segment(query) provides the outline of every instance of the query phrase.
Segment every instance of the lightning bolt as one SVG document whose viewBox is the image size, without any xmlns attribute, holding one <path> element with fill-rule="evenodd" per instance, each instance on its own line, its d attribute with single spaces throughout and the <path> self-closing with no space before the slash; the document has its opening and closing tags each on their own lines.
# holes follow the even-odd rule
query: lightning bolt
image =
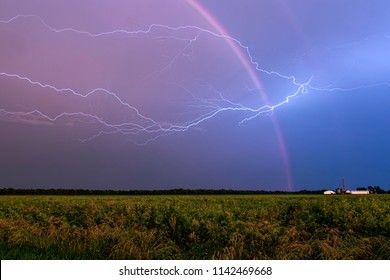
<svg viewBox="0 0 390 280">
<path fill-rule="evenodd" d="M 214 96 L 207 98 L 202 98 L 193 93 L 183 85 L 177 84 L 192 100 L 190 107 L 195 109 L 195 116 L 184 122 L 162 122 L 147 115 L 138 108 L 123 100 L 119 93 L 100 87 L 95 88 L 87 92 L 80 92 L 70 87 L 61 88 L 51 84 L 41 82 L 16 73 L 0 72 L 0 76 L 9 79 L 16 79 L 23 83 L 49 90 L 54 94 L 71 95 L 80 99 L 88 99 L 97 95 L 104 95 L 109 98 L 119 106 L 127 111 L 132 120 L 119 122 L 105 119 L 97 114 L 82 111 L 64 112 L 54 116 L 37 109 L 33 109 L 25 112 L 8 110 L 0 107 L 0 119 L 7 121 L 16 121 L 39 125 L 45 124 L 50 125 L 62 120 L 72 123 L 77 122 L 89 124 L 94 124 L 98 127 L 96 132 L 87 137 L 78 139 L 83 142 L 88 142 L 104 135 L 112 135 L 117 134 L 130 137 L 130 141 L 138 145 L 145 145 L 163 136 L 167 136 L 175 133 L 184 132 L 196 127 L 222 113 L 231 112 L 246 113 L 237 124 L 241 125 L 262 115 L 271 113 L 281 106 L 285 105 L 298 96 L 306 94 L 311 90 L 332 92 L 333 91 L 351 91 L 363 88 L 379 86 L 390 86 L 390 83 L 381 83 L 363 86 L 347 88 L 335 87 L 319 87 L 312 85 L 313 75 L 304 82 L 299 82 L 295 76 L 261 68 L 259 63 L 255 60 L 247 46 L 237 39 L 225 34 L 220 34 L 207 29 L 192 25 L 188 25 L 175 27 L 161 24 L 152 24 L 144 29 L 132 31 L 120 29 L 96 33 L 70 28 L 55 29 L 41 18 L 35 15 L 18 15 L 8 20 L 1 20 L 0 24 L 8 24 L 25 19 L 38 21 L 42 26 L 55 33 L 73 33 L 94 38 L 122 35 L 132 37 L 182 41 L 184 44 L 168 62 L 159 69 L 144 78 L 147 79 L 156 75 L 160 75 L 173 67 L 181 56 L 191 56 L 194 50 L 196 42 L 203 36 L 210 36 L 217 39 L 227 40 L 237 45 L 246 55 L 252 66 L 261 75 L 265 75 L 286 81 L 296 89 L 274 104 L 268 104 L 256 107 L 249 107 L 225 97 L 223 93 L 209 86 L 207 91 Z"/>
</svg>

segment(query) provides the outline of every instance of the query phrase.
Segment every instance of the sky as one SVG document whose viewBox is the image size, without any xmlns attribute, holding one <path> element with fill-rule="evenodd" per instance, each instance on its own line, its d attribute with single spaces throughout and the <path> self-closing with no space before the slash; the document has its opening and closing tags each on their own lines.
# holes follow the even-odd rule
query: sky
<svg viewBox="0 0 390 280">
<path fill-rule="evenodd" d="M 390 189 L 390 109 L 390 20 L 388 16 L 390 2 L 382 0 L 245 0 L 131 0 L 56 0 L 0 0 L 0 187 L 27 188 L 146 189 L 171 189 L 176 188 L 266 190 L 336 189 L 344 177 L 347 188 L 379 186 Z"/>
</svg>

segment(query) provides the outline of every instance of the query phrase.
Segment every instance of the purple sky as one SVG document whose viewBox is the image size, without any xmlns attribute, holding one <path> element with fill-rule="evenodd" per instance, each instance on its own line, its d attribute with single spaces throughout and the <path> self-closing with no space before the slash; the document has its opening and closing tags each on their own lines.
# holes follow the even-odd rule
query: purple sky
<svg viewBox="0 0 390 280">
<path fill-rule="evenodd" d="M 385 189 L 390 187 L 389 145 L 390 141 L 390 26 L 388 1 L 252 0 L 201 1 L 167 0 L 106 1 L 78 0 L 0 0 L 0 187 L 32 187 L 110 189 L 210 188 L 286 190 L 337 188 L 344 177 L 348 188 L 377 185 Z"/>
</svg>

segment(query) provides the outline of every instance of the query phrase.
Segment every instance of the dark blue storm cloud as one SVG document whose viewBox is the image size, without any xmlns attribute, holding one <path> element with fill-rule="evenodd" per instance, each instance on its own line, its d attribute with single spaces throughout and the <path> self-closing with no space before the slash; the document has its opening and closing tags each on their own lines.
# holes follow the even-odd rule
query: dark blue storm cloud
<svg viewBox="0 0 390 280">
<path fill-rule="evenodd" d="M 105 189 L 219 188 L 288 190 L 336 188 L 343 177 L 351 188 L 377 184 L 386 189 L 390 183 L 389 156 L 390 130 L 388 125 L 390 98 L 390 21 L 386 13 L 390 8 L 388 1 L 287 1 L 210 1 L 180 0 L 158 1 L 54 1 L 0 0 L 0 153 L 0 187 L 47 187 Z"/>
</svg>

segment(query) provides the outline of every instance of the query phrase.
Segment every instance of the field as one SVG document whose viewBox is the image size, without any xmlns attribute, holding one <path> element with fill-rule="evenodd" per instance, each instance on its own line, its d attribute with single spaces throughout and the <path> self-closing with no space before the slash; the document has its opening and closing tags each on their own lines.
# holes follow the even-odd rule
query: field
<svg viewBox="0 0 390 280">
<path fill-rule="evenodd" d="M 245 195 L 173 196 L 0 196 L 0 259 L 386 259 L 390 259 L 390 195 L 340 196 L 306 195 Z"/>
</svg>

